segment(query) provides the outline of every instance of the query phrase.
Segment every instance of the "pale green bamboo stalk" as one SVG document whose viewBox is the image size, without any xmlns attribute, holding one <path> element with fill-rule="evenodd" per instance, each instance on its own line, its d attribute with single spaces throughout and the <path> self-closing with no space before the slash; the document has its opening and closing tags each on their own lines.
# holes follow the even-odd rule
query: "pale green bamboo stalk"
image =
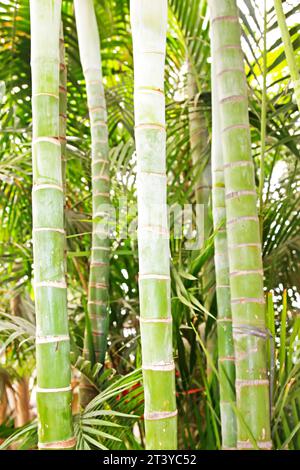
<svg viewBox="0 0 300 470">
<path fill-rule="evenodd" d="M 198 169 L 204 161 L 205 155 L 205 150 L 208 139 L 208 131 L 204 113 L 199 110 L 199 102 L 197 102 L 197 96 L 199 92 L 193 73 L 192 67 L 188 63 L 187 92 L 190 103 L 189 114 L 189 121 L 190 143 L 193 166 Z M 200 175 L 199 180 L 196 185 L 195 194 L 196 192 L 196 203 L 205 205 L 206 214 L 208 211 L 208 206 L 211 195 L 211 189 L 212 185 L 211 180 L 211 168 L 210 161 L 208 161 Z M 204 239 L 208 238 L 211 228 L 211 224 L 208 218 L 205 216 Z"/>
<path fill-rule="evenodd" d="M 72 449 L 76 444 L 73 436 L 71 402 L 72 396 L 71 387 L 70 350 L 67 311 L 67 295 L 64 265 L 65 232 L 64 227 L 64 198 L 62 181 L 61 148 L 59 136 L 59 34 L 61 11 L 61 0 L 30 0 L 31 29 L 32 106 L 33 134 L 32 149 L 33 157 L 33 246 L 36 323 L 37 395 L 39 449 Z"/>
<path fill-rule="evenodd" d="M 300 75 L 295 56 L 295 51 L 294 51 L 285 16 L 281 0 L 274 0 L 274 4 L 278 21 L 278 24 L 281 32 L 287 63 L 290 71 L 291 79 L 293 83 L 296 101 L 300 112 Z"/>
<path fill-rule="evenodd" d="M 225 190 L 223 162 L 220 120 L 220 112 L 218 100 L 216 69 L 216 64 L 213 60 L 211 77 L 212 89 L 212 137 L 211 154 L 212 176 L 212 195 L 213 217 L 214 229 L 216 233 L 214 240 L 215 252 L 214 256 L 216 279 L 216 289 L 218 313 L 217 324 L 218 346 L 218 361 L 220 396 L 220 402 L 222 445 L 222 449 L 236 449 L 237 441 L 236 443 L 237 435 L 235 409 L 235 359 L 232 328 L 232 322 L 230 288 L 228 249 L 226 223 Z M 214 38 L 212 35 L 211 42 L 212 56 L 215 57 L 214 44 Z"/>
<path fill-rule="evenodd" d="M 189 62 L 188 64 L 187 91 L 190 105 L 189 108 L 189 123 L 190 145 L 192 157 L 192 162 L 197 174 L 201 168 L 202 170 L 198 180 L 196 180 L 195 188 L 196 204 L 203 206 L 203 210 L 195 212 L 201 214 L 197 223 L 197 228 L 202 231 L 198 248 L 192 255 L 196 257 L 210 235 L 212 227 L 212 222 L 210 214 L 211 195 L 212 189 L 211 163 L 210 159 L 205 163 L 205 152 L 208 140 L 208 132 L 206 120 L 203 111 L 199 109 L 199 103 L 197 103 L 197 97 L 199 90 L 195 78 L 195 74 Z M 201 277 L 202 291 L 204 299 L 204 305 L 207 310 L 210 310 L 212 301 L 214 296 L 214 291 L 211 286 L 214 284 L 214 276 L 213 261 L 210 260 L 203 265 L 201 272 Z M 209 353 L 213 355 L 216 344 L 216 336 L 214 331 L 211 332 L 206 341 L 206 347 Z M 207 364 L 207 376 L 209 381 L 213 376 L 213 371 L 209 362 Z"/>
<path fill-rule="evenodd" d="M 237 420 L 238 438 L 237 445 L 239 449 L 255 448 L 254 439 L 259 449 L 271 449 L 270 432 L 269 382 L 267 371 L 265 310 L 265 302 L 263 288 L 263 273 L 260 236 L 253 162 L 251 154 L 251 145 L 249 123 L 247 89 L 241 44 L 238 11 L 235 0 L 212 0 L 209 2 L 211 11 L 211 33 L 214 39 L 213 58 L 216 68 L 218 99 L 220 114 L 224 168 L 227 229 L 232 312 L 236 366 L 236 395 L 238 415 Z"/>
<path fill-rule="evenodd" d="M 65 59 L 65 47 L 63 29 L 63 22 L 61 21 L 60 27 L 59 50 L 60 59 L 59 78 L 59 138 L 61 146 L 61 156 L 62 178 L 62 183 L 64 194 L 64 227 L 66 230 L 66 131 L 67 109 L 67 71 Z M 64 257 L 65 267 L 65 272 L 67 272 L 67 240 L 65 239 Z"/>
<path fill-rule="evenodd" d="M 189 63 L 188 62 L 187 92 L 190 104 L 189 109 L 189 124 L 190 144 L 193 166 L 196 170 L 196 175 L 202 167 L 202 170 L 196 183 L 195 188 L 196 204 L 203 206 L 203 220 L 198 220 L 197 225 L 198 229 L 204 230 L 201 235 L 202 243 L 199 243 L 199 250 L 202 248 L 203 244 L 209 237 L 212 227 L 212 223 L 210 215 L 211 187 L 212 189 L 211 174 L 211 163 L 209 159 L 205 165 L 205 152 L 208 140 L 208 130 L 206 120 L 203 111 L 199 109 L 199 103 L 197 97 L 199 91 L 194 77 L 194 73 Z M 204 291 L 208 290 L 208 286 L 212 283 L 213 269 L 207 262 L 203 268 L 201 277 Z M 207 291 L 205 295 L 205 306 L 209 311 L 212 298 L 211 292 Z M 196 254 L 200 252 L 196 251 Z"/>
<path fill-rule="evenodd" d="M 64 194 L 66 194 L 66 131 L 67 109 L 67 69 L 65 59 L 65 47 L 63 29 L 63 24 L 61 21 L 60 30 L 59 46 L 60 60 L 59 85 L 59 137 L 61 145 L 62 176 L 63 187 L 64 189 Z"/>
<path fill-rule="evenodd" d="M 86 84 L 87 97 L 90 120 L 92 145 L 91 160 L 92 176 L 93 226 L 89 283 L 88 312 L 91 323 L 95 357 L 96 361 L 104 364 L 107 346 L 107 338 L 109 323 L 109 300 L 108 296 L 110 245 L 107 227 L 107 211 L 109 211 L 110 196 L 109 192 L 110 186 L 108 148 L 108 138 L 107 115 L 103 83 L 100 46 L 100 41 L 93 0 L 74 0 L 75 14 L 81 63 Z"/>
<path fill-rule="evenodd" d="M 265 175 L 264 165 L 265 161 L 266 141 L 266 131 L 267 99 L 267 9 L 266 0 L 264 0 L 264 22 L 263 45 L 263 82 L 262 93 L 261 116 L 261 149 L 260 162 L 259 197 L 259 207 L 260 229 L 261 240 L 263 243 L 263 194 Z"/>
<path fill-rule="evenodd" d="M 145 411 L 146 445 L 147 449 L 177 449 L 177 417 L 175 387 L 175 368 L 172 347 L 172 323 L 170 294 L 169 237 L 167 218 L 166 191 L 166 140 L 165 117 L 164 76 L 167 18 L 167 0 L 131 0 L 131 18 L 134 58 L 134 75 L 135 133 L 137 157 L 138 230 L 139 264 L 140 313 L 143 375 L 145 396 Z"/>
</svg>

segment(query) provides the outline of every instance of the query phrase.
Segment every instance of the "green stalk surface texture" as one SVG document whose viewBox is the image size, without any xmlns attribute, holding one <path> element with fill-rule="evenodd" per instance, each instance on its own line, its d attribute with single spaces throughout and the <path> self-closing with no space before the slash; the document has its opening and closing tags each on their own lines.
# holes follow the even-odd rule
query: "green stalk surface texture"
<svg viewBox="0 0 300 470">
<path fill-rule="evenodd" d="M 204 231 L 204 241 L 208 238 L 210 233 L 211 227 L 210 221 L 207 217 L 208 211 L 208 206 L 211 195 L 211 166 L 209 161 L 204 165 L 206 156 L 205 154 L 208 138 L 207 133 L 208 135 L 207 125 L 204 113 L 200 108 L 199 98 L 197 100 L 197 94 L 199 97 L 199 92 L 193 73 L 192 67 L 188 66 L 188 74 L 187 87 L 188 97 L 190 101 L 189 118 L 190 143 L 193 166 L 198 169 L 202 169 L 195 192 L 196 194 L 196 203 L 205 205 L 205 214 L 206 212 Z"/>
<path fill-rule="evenodd" d="M 177 449 L 177 417 L 175 387 L 175 368 L 173 359 L 171 301 L 170 296 L 170 269 L 169 234 L 167 216 L 166 189 L 166 140 L 165 117 L 164 76 L 167 18 L 167 0 L 131 0 L 131 20 L 133 39 L 134 61 L 134 74 L 135 134 L 137 157 L 138 232 L 139 259 L 140 321 L 141 327 L 142 361 L 145 397 L 145 413 L 146 445 L 147 449 Z"/>
<path fill-rule="evenodd" d="M 232 328 L 231 300 L 230 295 L 229 265 L 227 239 L 226 221 L 225 190 L 223 162 L 218 96 L 216 82 L 216 65 L 213 61 L 212 66 L 212 144 L 211 151 L 212 173 L 212 200 L 214 229 L 216 233 L 214 240 L 215 252 L 214 258 L 215 262 L 217 304 L 218 308 L 217 328 L 218 340 L 218 364 L 220 388 L 220 401 L 222 444 L 222 449 L 236 449 L 236 419 L 234 406 L 235 402 L 235 361 Z M 212 36 L 211 41 L 212 54 L 214 58 L 214 39 Z"/>
<path fill-rule="evenodd" d="M 300 112 L 300 75 L 296 60 L 295 53 L 292 43 L 285 17 L 281 0 L 274 0 L 274 4 L 278 21 L 278 24 L 281 32 L 286 58 L 290 72 L 291 77 L 294 87 L 295 96 L 297 105 Z"/>
<path fill-rule="evenodd" d="M 193 166 L 196 170 L 196 174 L 200 172 L 199 178 L 196 181 L 195 193 L 196 199 L 196 204 L 203 207 L 203 211 L 198 210 L 199 215 L 197 223 L 198 229 L 202 231 L 199 237 L 199 242 L 198 250 L 195 251 L 195 257 L 203 246 L 203 243 L 208 239 L 211 231 L 212 225 L 210 214 L 210 206 L 212 184 L 211 177 L 211 161 L 205 161 L 207 158 L 206 151 L 208 139 L 208 132 L 206 120 L 203 110 L 200 109 L 199 95 L 199 91 L 193 73 L 192 67 L 189 65 L 188 69 L 187 86 L 188 97 L 190 102 L 189 111 L 189 122 L 190 144 Z M 209 310 L 211 305 L 212 295 L 210 287 L 213 282 L 214 273 L 211 265 L 208 261 L 203 267 L 202 280 L 205 302 L 205 307 Z"/>
<path fill-rule="evenodd" d="M 108 216 L 110 208 L 110 182 L 109 171 L 107 114 L 103 83 L 100 47 L 100 41 L 93 0 L 74 0 L 75 13 L 81 63 L 85 80 L 90 121 L 92 149 L 91 155 L 93 219 L 91 256 L 89 280 L 88 307 L 88 312 L 91 325 L 95 358 L 97 362 L 104 364 L 107 346 L 107 338 L 109 323 L 109 273 L 110 243 L 108 229 Z"/>
<path fill-rule="evenodd" d="M 65 235 L 64 226 L 64 196 L 62 180 L 61 152 L 59 114 L 59 37 L 61 13 L 61 0 L 30 0 L 31 28 L 32 107 L 33 131 L 32 151 L 33 167 L 33 191 L 32 195 L 33 213 L 33 245 L 36 322 L 37 396 L 39 449 L 69 449 L 74 447 L 75 441 L 73 436 L 71 402 L 72 397 L 71 388 L 70 350 L 67 311 L 67 291 L 64 261 Z"/>
<path fill-rule="evenodd" d="M 209 2 L 211 11 L 211 32 L 214 44 L 213 51 L 213 59 L 216 69 L 218 100 L 221 128 L 224 169 L 227 230 L 234 345 L 236 362 L 237 439 L 237 448 L 242 449 L 254 448 L 271 449 L 270 436 L 269 382 L 267 372 L 265 307 L 263 287 L 263 272 L 259 223 L 257 212 L 257 197 L 254 178 L 254 169 L 252 160 L 248 110 L 247 88 L 240 37 L 241 33 L 238 12 L 235 0 L 212 0 Z"/>
<path fill-rule="evenodd" d="M 59 137 L 61 145 L 61 151 L 62 173 L 62 180 L 64 192 L 66 196 L 66 132 L 67 108 L 67 69 L 65 59 L 65 49 L 63 29 L 63 24 L 61 21 L 60 30 L 59 46 L 60 60 L 59 83 Z M 65 205 L 65 199 L 64 202 Z"/>
</svg>

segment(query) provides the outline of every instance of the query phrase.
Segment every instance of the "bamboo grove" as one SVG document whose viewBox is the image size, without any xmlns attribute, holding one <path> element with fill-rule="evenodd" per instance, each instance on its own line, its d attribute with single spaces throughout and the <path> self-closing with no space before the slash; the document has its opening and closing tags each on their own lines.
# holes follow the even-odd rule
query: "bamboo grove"
<svg viewBox="0 0 300 470">
<path fill-rule="evenodd" d="M 4 0 L 0 5 L 0 195 L 1 228 L 0 233 L 0 448 L 63 450 L 139 449 L 158 450 L 191 449 L 250 450 L 300 449 L 299 353 L 300 259 L 299 189 L 300 31 L 298 2 L 277 0 L 151 0 L 98 0 Z"/>
</svg>

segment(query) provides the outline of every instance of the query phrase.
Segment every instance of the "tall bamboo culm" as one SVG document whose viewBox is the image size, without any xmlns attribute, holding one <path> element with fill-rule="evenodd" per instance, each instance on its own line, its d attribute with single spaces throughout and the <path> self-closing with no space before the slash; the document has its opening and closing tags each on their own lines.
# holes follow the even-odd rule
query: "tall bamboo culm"
<svg viewBox="0 0 300 470">
<path fill-rule="evenodd" d="M 208 239 L 210 235 L 212 227 L 212 223 L 210 214 L 211 210 L 212 176 L 211 162 L 206 152 L 208 145 L 208 131 L 206 119 L 204 112 L 200 107 L 199 90 L 195 78 L 195 72 L 188 61 L 187 91 L 189 102 L 189 122 L 190 146 L 192 158 L 192 162 L 196 175 L 200 174 L 195 183 L 195 197 L 196 203 L 199 207 L 196 211 L 197 223 L 197 227 L 199 231 L 199 245 L 193 254 L 196 257 L 203 245 Z M 210 260 L 203 265 L 201 275 L 201 289 L 203 293 L 205 309 L 210 310 L 214 294 L 212 287 L 214 284 L 214 270 L 213 261 Z M 215 349 L 216 337 L 214 330 L 208 336 L 206 340 L 206 348 L 209 354 L 213 355 Z M 207 364 L 207 375 L 209 382 L 213 376 L 212 369 L 209 361 Z"/>
<path fill-rule="evenodd" d="M 205 155 L 208 139 L 208 131 L 205 116 L 203 111 L 199 109 L 200 107 L 199 91 L 193 75 L 195 73 L 190 65 L 188 67 L 187 92 L 190 103 L 189 112 L 189 120 L 190 142 L 193 166 L 199 171 L 200 167 L 202 170 L 199 179 L 196 184 L 196 204 L 204 204 L 206 212 L 204 231 L 204 239 L 207 239 L 210 233 L 211 225 L 207 216 L 208 210 L 208 206 L 211 195 L 212 184 L 211 181 L 211 166 L 209 160 L 204 166 L 205 160 Z"/>
<path fill-rule="evenodd" d="M 237 439 L 237 448 L 242 449 L 254 448 L 271 449 L 270 431 L 269 383 L 267 371 L 265 305 L 263 286 L 263 273 L 259 224 L 257 212 L 257 197 L 254 178 L 254 169 L 251 154 L 251 145 L 249 123 L 247 89 L 240 37 L 241 33 L 237 6 L 235 0 L 210 0 L 211 20 L 211 34 L 214 40 L 213 59 L 216 69 L 216 84 L 221 127 L 224 169 L 227 228 L 234 344 L 236 361 Z"/>
<path fill-rule="evenodd" d="M 110 187 L 109 168 L 107 114 L 103 83 L 100 47 L 100 42 L 93 0 L 74 0 L 75 14 L 81 63 L 85 80 L 90 121 L 92 149 L 91 154 L 92 189 L 92 215 L 93 219 L 91 256 L 89 280 L 88 311 L 93 339 L 94 359 L 104 365 L 107 346 L 107 338 L 109 322 L 109 308 L 108 304 L 110 244 L 108 235 L 107 216 L 109 209 L 110 196 L 109 191 Z"/>
<path fill-rule="evenodd" d="M 281 33 L 284 46 L 284 49 L 290 73 L 294 88 L 296 102 L 300 112 L 300 75 L 291 39 L 286 21 L 285 15 L 283 9 L 282 0 L 274 0 L 274 4 L 276 12 L 278 23 Z"/>
<path fill-rule="evenodd" d="M 59 138 L 61 145 L 61 151 L 62 173 L 62 180 L 64 192 L 65 196 L 66 194 L 66 132 L 67 110 L 67 70 L 65 58 L 65 45 L 64 41 L 63 24 L 61 20 L 60 29 L 59 47 L 60 59 L 59 84 Z M 66 201 L 65 198 L 64 205 Z"/>
<path fill-rule="evenodd" d="M 61 147 L 59 136 L 59 36 L 61 12 L 61 0 L 30 0 L 31 28 L 32 107 L 33 125 L 32 157 L 33 161 L 33 191 L 32 195 L 33 211 L 33 243 L 36 322 L 37 394 L 39 449 L 72 449 L 75 445 L 72 426 L 70 350 L 67 311 L 67 291 L 64 264 L 65 233 L 64 228 L 64 198 L 62 178 Z"/>
<path fill-rule="evenodd" d="M 134 69 L 135 134 L 137 157 L 138 228 L 139 262 L 140 317 L 142 351 L 142 362 L 145 397 L 145 411 L 146 449 L 177 449 L 177 416 L 175 390 L 175 370 L 172 347 L 172 323 L 170 293 L 170 271 L 169 236 L 167 218 L 166 191 L 166 140 L 165 117 L 164 74 L 167 19 L 167 0 L 131 0 L 131 20 L 133 39 Z"/>
<path fill-rule="evenodd" d="M 235 392 L 235 362 L 233 338 L 229 275 L 229 267 L 226 224 L 225 191 L 223 161 L 219 109 L 216 83 L 215 60 L 212 64 L 212 74 L 211 78 L 212 88 L 212 138 L 211 153 L 212 175 L 212 195 L 213 217 L 214 229 L 216 233 L 214 240 L 215 252 L 214 256 L 216 279 L 216 289 L 218 313 L 217 324 L 218 346 L 218 364 L 220 388 L 220 401 L 222 446 L 223 450 L 236 449 L 236 437 Z M 214 38 L 212 35 L 211 40 L 211 50 L 214 46 Z"/>
</svg>

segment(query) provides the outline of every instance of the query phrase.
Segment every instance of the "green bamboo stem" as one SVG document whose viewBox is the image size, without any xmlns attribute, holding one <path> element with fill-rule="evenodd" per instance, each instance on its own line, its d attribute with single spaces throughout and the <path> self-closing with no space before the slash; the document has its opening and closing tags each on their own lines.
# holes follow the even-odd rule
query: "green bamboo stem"
<svg viewBox="0 0 300 470">
<path fill-rule="evenodd" d="M 167 0 L 131 0 L 131 19 L 134 57 L 135 117 L 135 133 L 137 156 L 138 231 L 139 263 L 140 313 L 143 375 L 145 396 L 145 413 L 146 445 L 147 449 L 177 449 L 177 415 L 175 391 L 175 370 L 172 347 L 172 323 L 170 293 L 169 239 L 166 198 L 166 140 L 165 117 L 164 76 L 167 18 Z"/>
<path fill-rule="evenodd" d="M 220 114 L 224 168 L 227 229 L 232 313 L 236 364 L 236 395 L 238 415 L 237 426 L 237 445 L 239 449 L 255 448 L 253 438 L 260 449 L 269 449 L 272 445 L 270 438 L 269 382 L 267 372 L 265 309 L 263 286 L 263 273 L 259 224 L 256 204 L 257 200 L 254 177 L 254 169 L 252 160 L 248 110 L 247 88 L 240 37 L 241 34 L 236 0 L 210 0 L 212 35 L 214 39 L 213 58 L 216 68 L 218 99 Z"/>
<path fill-rule="evenodd" d="M 201 173 L 196 181 L 195 190 L 196 204 L 203 206 L 203 220 L 199 220 L 197 224 L 198 228 L 202 229 L 202 238 L 203 242 L 208 239 L 212 228 L 212 222 L 209 213 L 209 208 L 211 197 L 211 190 L 212 186 L 211 177 L 211 164 L 210 160 L 205 163 L 205 152 L 208 140 L 208 132 L 206 120 L 203 111 L 199 109 L 199 102 L 197 102 L 197 96 L 199 92 L 192 68 L 188 63 L 187 92 L 190 104 L 189 109 L 189 122 L 190 144 L 193 167 L 198 171 L 202 167 Z M 203 268 L 202 277 L 203 291 L 206 292 L 205 299 L 205 307 L 209 310 L 212 299 L 212 296 L 208 289 L 212 281 L 213 272 L 209 262 Z M 203 243 L 197 248 L 202 249 Z"/>
<path fill-rule="evenodd" d="M 110 186 L 109 167 L 107 114 L 103 83 L 99 33 L 94 9 L 93 0 L 74 0 L 75 14 L 81 63 L 85 80 L 90 120 L 92 147 L 91 153 L 93 217 L 92 240 L 88 300 L 88 312 L 91 325 L 95 358 L 97 362 L 104 364 L 107 346 L 107 338 L 109 323 L 109 300 L 108 295 L 110 247 L 107 226 L 107 211 L 109 211 L 110 196 L 109 194 Z"/>
<path fill-rule="evenodd" d="M 300 112 L 300 75 L 299 71 L 295 57 L 295 53 L 293 47 L 286 20 L 281 0 L 274 0 L 274 4 L 278 21 L 278 24 L 281 32 L 286 58 L 294 88 L 296 102 Z"/>
<path fill-rule="evenodd" d="M 62 182 L 61 147 L 59 136 L 59 36 L 61 9 L 61 0 L 30 0 L 31 29 L 32 106 L 33 134 L 32 148 L 33 170 L 33 246 L 36 325 L 37 395 L 39 449 L 69 449 L 74 447 L 76 441 L 73 436 L 71 402 L 72 396 L 71 387 L 70 350 L 67 311 L 67 291 L 64 264 L 65 233 L 64 228 L 64 198 Z"/>
<path fill-rule="evenodd" d="M 220 396 L 220 402 L 222 445 L 222 449 L 236 449 L 237 441 L 236 443 L 237 435 L 235 409 L 233 405 L 235 405 L 235 359 L 233 339 L 230 289 L 229 268 L 226 222 L 225 191 L 221 134 L 218 97 L 216 82 L 216 66 L 215 61 L 212 64 L 212 140 L 211 153 L 212 175 L 212 200 L 214 229 L 216 233 L 214 240 L 215 252 L 214 256 L 216 280 L 216 289 L 218 313 L 217 324 L 218 346 L 218 361 Z M 215 56 L 214 45 L 214 36 L 211 40 L 212 55 Z"/>
<path fill-rule="evenodd" d="M 63 24 L 61 21 L 60 29 L 59 48 L 60 60 L 59 83 L 59 137 L 61 145 L 61 151 L 62 173 L 62 178 L 64 193 L 66 196 L 66 131 L 67 109 L 67 69 L 65 59 L 65 47 L 63 29 Z"/>
<path fill-rule="evenodd" d="M 261 117 L 261 144 L 260 167 L 259 192 L 259 208 L 260 228 L 260 232 L 261 240 L 263 243 L 263 194 L 265 175 L 264 165 L 265 161 L 266 141 L 266 127 L 267 105 L 267 11 L 266 0 L 264 0 L 264 22 L 263 45 L 263 81 L 262 94 Z"/>
<path fill-rule="evenodd" d="M 190 143 L 193 166 L 198 169 L 205 160 L 205 151 L 208 139 L 208 133 L 206 121 L 204 114 L 199 108 L 199 103 L 196 98 L 199 92 L 190 63 L 188 69 L 187 92 L 190 103 L 189 118 Z M 205 165 L 197 183 L 195 191 L 197 204 L 204 204 L 207 212 L 208 205 L 211 195 L 211 189 L 212 185 L 211 180 L 211 166 L 209 160 L 206 165 Z M 210 232 L 211 226 L 207 217 L 205 217 L 204 235 L 204 239 L 208 238 Z"/>
<path fill-rule="evenodd" d="M 65 47 L 63 29 L 63 22 L 61 21 L 60 27 L 59 50 L 60 59 L 59 72 L 59 138 L 61 146 L 61 156 L 62 178 L 62 183 L 64 195 L 64 227 L 66 230 L 66 131 L 67 109 L 67 71 L 65 59 Z M 64 258 L 65 266 L 65 272 L 67 272 L 67 242 L 65 238 Z"/>
<path fill-rule="evenodd" d="M 208 132 L 206 120 L 203 111 L 199 109 L 199 101 L 197 104 L 197 95 L 199 95 L 199 90 L 195 78 L 195 74 L 189 62 L 188 65 L 187 88 L 187 92 L 190 104 L 189 111 L 189 124 L 190 144 L 193 166 L 199 174 L 199 168 L 203 170 L 196 181 L 195 190 L 196 204 L 202 206 L 203 210 L 195 212 L 200 214 L 200 218 L 197 222 L 197 228 L 202 231 L 198 250 L 193 253 L 195 257 L 199 254 L 199 250 L 203 247 L 203 243 L 208 240 L 212 227 L 212 221 L 210 215 L 210 207 L 212 187 L 211 166 L 210 158 L 206 163 L 205 160 L 206 157 L 205 152 L 208 140 Z M 204 298 L 204 305 L 207 310 L 210 310 L 212 301 L 214 296 L 214 291 L 211 287 L 214 283 L 214 273 L 212 260 L 210 260 L 203 265 L 201 272 L 201 278 L 202 290 Z M 211 332 L 206 341 L 206 347 L 209 353 L 213 354 L 216 344 L 216 336 L 214 331 Z M 209 381 L 213 376 L 213 372 L 209 361 L 207 364 L 207 374 Z"/>
</svg>

